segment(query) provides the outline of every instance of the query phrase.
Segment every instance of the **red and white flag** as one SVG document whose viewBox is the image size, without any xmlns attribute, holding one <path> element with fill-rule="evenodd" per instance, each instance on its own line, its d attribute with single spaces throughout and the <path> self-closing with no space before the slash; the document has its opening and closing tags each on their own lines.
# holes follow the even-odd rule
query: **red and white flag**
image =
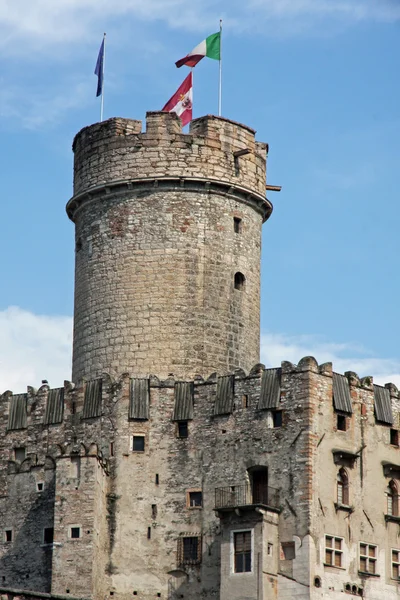
<svg viewBox="0 0 400 600">
<path fill-rule="evenodd" d="M 168 112 L 176 112 L 182 121 L 182 125 L 184 126 L 192 120 L 192 102 L 193 98 L 192 79 L 192 73 L 191 71 L 175 93 L 165 105 L 162 110 Z"/>
</svg>

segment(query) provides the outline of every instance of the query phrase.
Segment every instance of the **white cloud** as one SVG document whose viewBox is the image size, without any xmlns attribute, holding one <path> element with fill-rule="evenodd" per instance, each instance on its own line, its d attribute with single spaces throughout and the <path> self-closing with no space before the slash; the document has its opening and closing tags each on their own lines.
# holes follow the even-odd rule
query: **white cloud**
<svg viewBox="0 0 400 600">
<path fill-rule="evenodd" d="M 0 49 L 5 53 L 27 53 L 32 46 L 37 52 L 51 45 L 64 47 L 73 41 L 83 45 L 90 40 L 97 39 L 102 26 L 112 26 L 119 20 L 132 18 L 134 22 L 163 22 L 171 28 L 206 32 L 217 23 L 217 19 L 222 16 L 231 29 L 268 31 L 270 35 L 276 31 L 276 24 L 280 22 L 293 23 L 292 31 L 312 28 L 314 19 L 339 19 L 347 21 L 375 20 L 390 21 L 400 19 L 400 8 L 397 2 L 390 0 L 251 0 L 243 4 L 242 0 L 204 0 L 193 4 L 185 0 L 103 0 L 21 0 L 0 0 Z"/>
<path fill-rule="evenodd" d="M 10 307 L 0 312 L 0 394 L 8 388 L 15 393 L 24 392 L 28 385 L 38 387 L 43 379 L 47 379 L 52 387 L 61 386 L 65 380 L 71 377 L 72 317 L 37 315 L 17 307 Z M 288 361 L 297 364 L 302 357 L 312 355 L 317 359 L 318 363 L 333 362 L 333 367 L 336 372 L 354 371 L 360 376 L 373 375 L 375 383 L 394 382 L 400 389 L 400 360 L 393 358 L 379 358 L 372 356 L 370 352 L 361 346 L 354 343 L 341 343 L 329 342 L 318 336 L 306 335 L 291 336 L 286 334 L 272 333 L 263 333 L 261 337 L 261 360 L 268 367 L 280 366 L 281 361 Z"/>
<path fill-rule="evenodd" d="M 0 312 L 0 394 L 8 389 L 16 393 L 25 392 L 28 385 L 39 388 L 42 379 L 47 379 L 51 387 L 58 387 L 62 385 L 64 380 L 71 377 L 72 319 L 72 317 L 37 315 L 17 307 L 10 307 Z"/>
<path fill-rule="evenodd" d="M 382 384 L 392 382 L 400 388 L 400 360 L 393 358 L 380 358 L 372 356 L 370 351 L 352 342 L 340 343 L 329 342 L 318 336 L 306 335 L 292 336 L 285 334 L 263 333 L 261 337 L 261 361 L 268 367 L 280 366 L 281 361 L 289 361 L 296 364 L 305 356 L 314 356 L 320 365 L 325 362 L 332 362 L 334 371 L 341 373 L 348 371 L 356 372 L 361 378 L 368 375 L 373 377 L 375 383 Z"/>
</svg>

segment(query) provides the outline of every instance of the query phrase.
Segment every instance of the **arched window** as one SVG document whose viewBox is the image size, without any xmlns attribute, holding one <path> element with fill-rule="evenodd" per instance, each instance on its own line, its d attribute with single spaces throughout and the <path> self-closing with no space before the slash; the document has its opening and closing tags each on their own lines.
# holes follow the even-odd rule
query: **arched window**
<svg viewBox="0 0 400 600">
<path fill-rule="evenodd" d="M 392 479 L 389 483 L 387 490 L 387 514 L 393 516 L 398 516 L 398 492 L 396 483 Z"/>
<path fill-rule="evenodd" d="M 349 505 L 349 490 L 348 477 L 346 472 L 344 468 L 341 468 L 338 473 L 337 478 L 337 504 L 342 505 Z"/>
<path fill-rule="evenodd" d="M 234 278 L 234 285 L 235 289 L 242 290 L 244 289 L 245 285 L 245 276 L 240 272 L 236 272 Z"/>
</svg>

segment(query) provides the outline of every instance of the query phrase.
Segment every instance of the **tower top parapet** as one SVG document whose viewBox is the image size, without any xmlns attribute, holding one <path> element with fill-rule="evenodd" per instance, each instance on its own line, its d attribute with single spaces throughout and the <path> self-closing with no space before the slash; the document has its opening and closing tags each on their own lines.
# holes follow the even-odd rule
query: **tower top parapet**
<svg viewBox="0 0 400 600">
<path fill-rule="evenodd" d="M 224 118 L 208 115 L 199 118 L 191 122 L 189 133 L 183 133 L 180 119 L 175 113 L 157 112 L 147 112 L 146 117 L 146 129 L 142 133 L 142 122 L 138 120 L 115 118 L 83 128 L 75 137 L 73 144 L 75 156 L 74 181 L 74 197 L 113 182 L 134 181 L 169 177 L 226 182 L 250 194 L 263 205 L 264 219 L 268 218 L 273 206 L 265 198 L 267 144 L 255 141 L 255 131 L 247 126 Z M 67 208 L 69 216 L 73 219 L 73 212 Z"/>
</svg>

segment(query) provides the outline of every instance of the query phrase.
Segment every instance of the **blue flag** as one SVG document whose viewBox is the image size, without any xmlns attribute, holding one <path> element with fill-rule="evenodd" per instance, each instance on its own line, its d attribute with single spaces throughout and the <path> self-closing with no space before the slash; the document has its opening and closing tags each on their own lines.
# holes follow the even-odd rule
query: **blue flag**
<svg viewBox="0 0 400 600">
<path fill-rule="evenodd" d="M 102 94 L 103 84 L 103 71 L 104 51 L 104 38 L 101 44 L 98 56 L 94 73 L 98 78 L 96 97 L 100 96 Z"/>
</svg>

